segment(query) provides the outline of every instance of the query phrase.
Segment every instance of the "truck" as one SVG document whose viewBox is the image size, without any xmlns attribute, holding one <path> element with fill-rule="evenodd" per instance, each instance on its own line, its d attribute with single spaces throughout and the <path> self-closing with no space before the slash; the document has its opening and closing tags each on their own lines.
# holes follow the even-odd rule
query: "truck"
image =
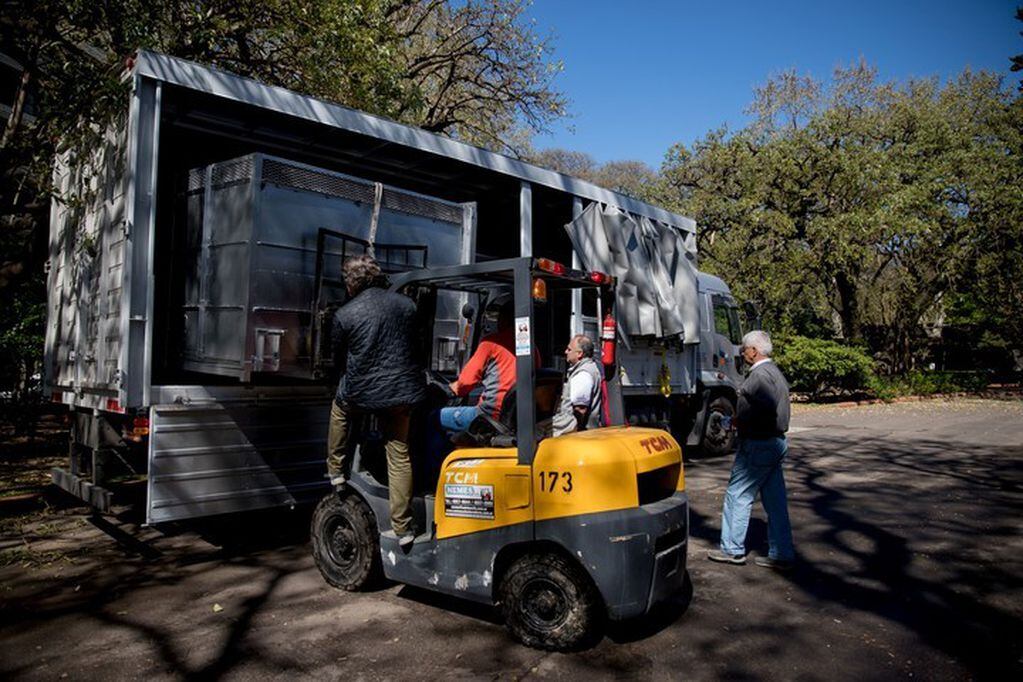
<svg viewBox="0 0 1023 682">
<path fill-rule="evenodd" d="M 153 524 L 313 502 L 325 492 L 324 451 L 334 372 L 328 352 L 330 317 L 344 298 L 339 266 L 345 256 L 372 251 L 386 271 L 396 274 L 424 267 L 464 265 L 511 257 L 544 257 L 579 270 L 605 271 L 619 281 L 616 311 L 624 410 L 629 424 L 669 428 L 689 451 L 726 452 L 733 445 L 721 419 L 733 413 L 740 370 L 741 312 L 724 281 L 697 270 L 695 221 L 619 192 L 406 125 L 167 55 L 140 50 L 130 61 L 125 76 L 132 88 L 122 116 L 112 122 L 97 148 L 64 153 L 56 159 L 50 230 L 43 390 L 71 412 L 68 463 L 52 471 L 54 484 L 107 512 L 123 483 L 145 488 L 145 522 Z M 429 370 L 453 376 L 467 356 L 466 295 L 451 293 L 438 300 Z M 539 346 L 556 349 L 574 333 L 606 334 L 599 304 L 579 293 L 534 331 Z M 542 360 L 551 371 L 564 370 L 564 358 L 554 351 Z"/>
</svg>

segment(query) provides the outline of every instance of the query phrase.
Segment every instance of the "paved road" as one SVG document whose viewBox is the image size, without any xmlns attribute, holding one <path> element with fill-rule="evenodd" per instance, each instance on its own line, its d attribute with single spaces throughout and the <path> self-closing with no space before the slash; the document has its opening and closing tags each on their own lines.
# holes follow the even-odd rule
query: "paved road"
<svg viewBox="0 0 1023 682">
<path fill-rule="evenodd" d="M 514 644 L 488 610 L 397 585 L 369 594 L 344 594 L 326 587 L 311 563 L 300 520 L 281 524 L 262 516 L 248 519 L 248 530 L 224 527 L 166 535 L 124 524 L 104 530 L 69 510 L 42 520 L 27 539 L 4 537 L 0 549 L 21 542 L 19 563 L 0 568 L 0 676 L 32 679 L 153 678 L 209 678 L 258 679 L 302 675 L 325 679 L 471 677 L 801 678 L 810 679 L 1019 677 L 1023 664 L 1023 403 L 961 400 L 852 408 L 803 408 L 795 412 L 787 477 L 800 566 L 785 576 L 754 566 L 720 566 L 703 559 L 717 539 L 721 500 L 730 462 L 726 459 L 697 460 L 686 468 L 693 523 L 689 563 L 695 593 L 688 603 L 678 600 L 646 620 L 614 628 L 594 649 L 570 655 L 541 653 Z M 751 531 L 751 550 L 766 551 L 763 513 L 757 509 Z"/>
</svg>

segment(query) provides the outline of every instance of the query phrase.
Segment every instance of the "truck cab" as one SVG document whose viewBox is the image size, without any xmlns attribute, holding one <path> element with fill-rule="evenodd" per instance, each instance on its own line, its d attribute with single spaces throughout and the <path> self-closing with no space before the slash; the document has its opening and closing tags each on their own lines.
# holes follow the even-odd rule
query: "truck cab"
<svg viewBox="0 0 1023 682">
<path fill-rule="evenodd" d="M 702 396 L 702 409 L 693 430 L 701 437 L 703 451 L 708 454 L 720 454 L 730 451 L 734 446 L 734 435 L 727 427 L 729 419 L 734 416 L 737 391 L 743 379 L 740 349 L 745 330 L 739 307 L 726 283 L 718 277 L 701 271 L 698 275 L 698 297 L 700 309 L 700 339 L 697 359 L 698 395 Z"/>
</svg>

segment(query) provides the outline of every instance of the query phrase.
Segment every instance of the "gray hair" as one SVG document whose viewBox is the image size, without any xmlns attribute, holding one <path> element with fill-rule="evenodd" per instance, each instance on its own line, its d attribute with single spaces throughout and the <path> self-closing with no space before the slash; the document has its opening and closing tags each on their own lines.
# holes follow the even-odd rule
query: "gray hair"
<svg viewBox="0 0 1023 682">
<path fill-rule="evenodd" d="M 576 341 L 579 350 L 583 357 L 592 358 L 595 350 L 593 341 L 588 336 L 580 334 L 572 338 Z"/>
<path fill-rule="evenodd" d="M 773 345 L 770 336 L 766 331 L 760 330 L 753 330 L 744 335 L 742 342 L 743 347 L 753 348 L 759 351 L 763 356 L 771 356 L 773 349 Z"/>
</svg>

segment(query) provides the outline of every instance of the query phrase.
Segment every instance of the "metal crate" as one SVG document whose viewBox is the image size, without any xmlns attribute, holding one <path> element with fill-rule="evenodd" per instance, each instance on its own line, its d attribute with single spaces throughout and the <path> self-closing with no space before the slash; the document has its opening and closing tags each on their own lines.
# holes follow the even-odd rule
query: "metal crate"
<svg viewBox="0 0 1023 682">
<path fill-rule="evenodd" d="M 403 244 L 405 263 L 392 264 L 391 271 L 426 265 L 409 258 L 409 249 L 429 251 L 431 265 L 458 264 L 463 257 L 466 234 L 465 206 L 263 154 L 254 154 L 191 170 L 186 182 L 187 221 L 184 251 L 184 335 L 180 365 L 185 370 L 232 377 L 248 383 L 258 373 L 306 379 L 316 378 L 316 317 L 324 305 L 317 286 L 318 278 L 340 280 L 343 242 L 323 244 L 322 230 L 330 230 L 366 240 L 376 205 L 378 211 L 376 241 L 380 253 L 388 245 Z M 452 325 L 458 316 L 451 310 Z"/>
</svg>

